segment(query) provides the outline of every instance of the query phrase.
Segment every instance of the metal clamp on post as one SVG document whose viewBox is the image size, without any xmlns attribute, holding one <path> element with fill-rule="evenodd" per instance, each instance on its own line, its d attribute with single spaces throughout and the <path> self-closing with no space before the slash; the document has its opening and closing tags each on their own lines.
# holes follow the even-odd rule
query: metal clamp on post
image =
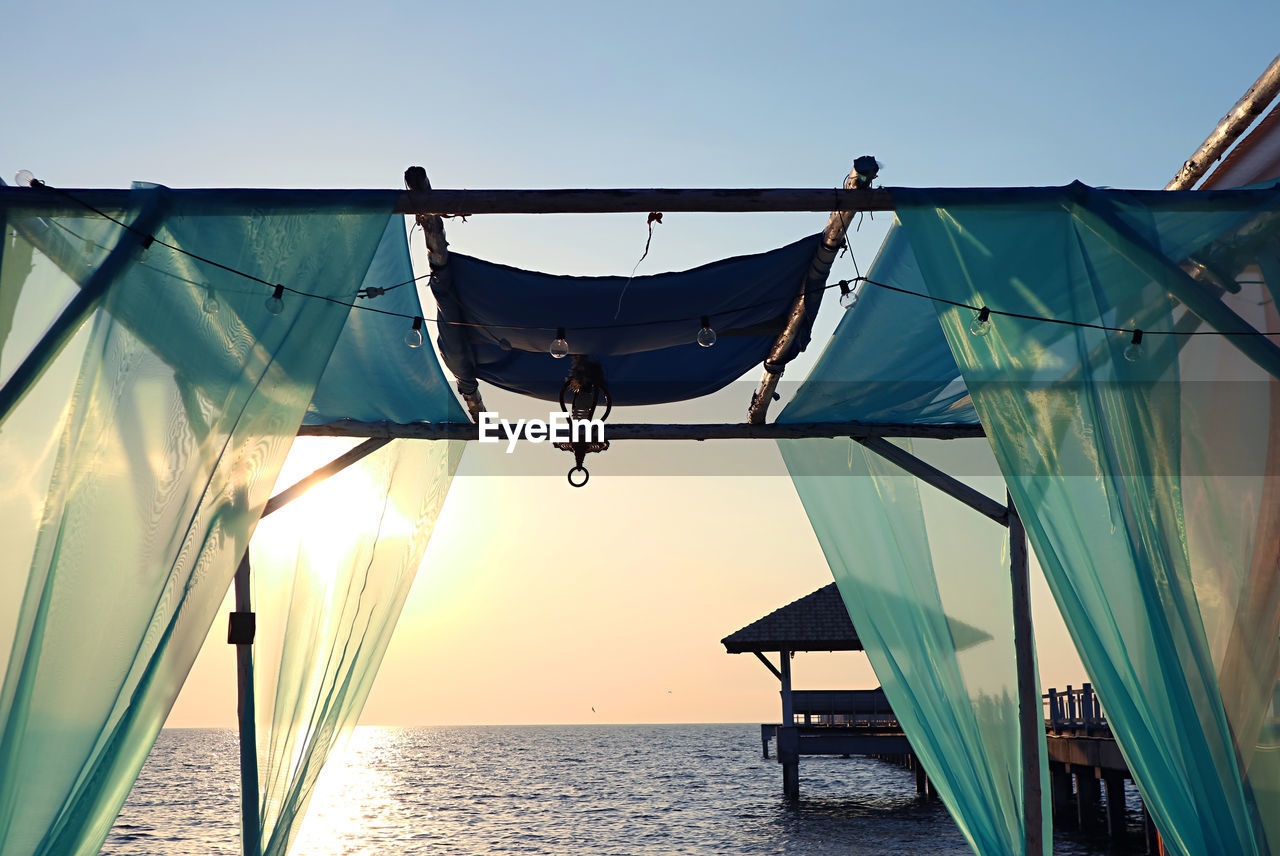
<svg viewBox="0 0 1280 856">
<path fill-rule="evenodd" d="M 228 644 L 237 645 L 249 645 L 254 642 L 256 630 L 256 617 L 254 612 L 233 611 L 229 613 L 228 636 Z"/>
</svg>

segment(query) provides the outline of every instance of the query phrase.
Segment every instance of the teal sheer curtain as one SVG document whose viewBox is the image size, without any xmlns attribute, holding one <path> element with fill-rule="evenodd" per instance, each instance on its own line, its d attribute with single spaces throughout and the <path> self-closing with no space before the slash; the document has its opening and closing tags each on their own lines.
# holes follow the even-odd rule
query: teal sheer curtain
<svg viewBox="0 0 1280 856">
<path fill-rule="evenodd" d="M 1280 735 L 1276 715 L 1277 672 L 1280 667 L 1280 357 L 1277 316 L 1280 191 L 1179 193 L 1122 193 L 1076 186 L 991 197 L 962 192 L 896 194 L 899 214 L 932 296 L 1009 312 L 1146 332 L 1136 348 L 1131 334 L 996 315 L 974 335 L 972 311 L 938 303 L 937 314 L 1065 621 L 1168 852 L 1180 854 L 1280 854 Z"/>
<path fill-rule="evenodd" d="M 130 210 L 114 212 L 145 234 L 136 235 L 67 203 L 25 203 L 19 194 L 4 195 L 0 305 L 11 320 L 0 351 L 5 403 L 0 412 L 0 518 L 6 548 L 0 561 L 0 651 L 5 663 L 0 702 L 0 854 L 96 854 L 127 794 L 207 632 L 347 315 L 342 305 L 290 296 L 274 317 L 264 305 L 270 289 L 143 239 L 146 234 L 260 277 L 338 300 L 352 299 L 386 226 L 389 211 L 354 202 L 339 209 L 259 208 L 234 212 L 207 210 L 199 195 L 138 187 Z"/>
<path fill-rule="evenodd" d="M 464 445 L 462 441 L 396 440 L 261 521 L 251 549 L 258 631 L 254 654 L 261 810 L 262 852 L 270 856 L 285 854 L 297 833 L 316 780 L 328 755 L 354 726 L 370 690 L 442 506 Z M 293 456 L 314 466 L 341 453 L 342 442 L 300 437 Z"/>
<path fill-rule="evenodd" d="M 913 748 L 970 846 L 979 854 L 1025 854 L 1022 769 L 1006 529 L 967 508 L 850 439 L 778 440 L 783 457 L 875 673 Z M 990 456 L 983 441 L 948 440 L 904 443 L 910 451 L 948 470 Z M 1052 847 L 1046 768 L 1042 760 L 1041 771 L 1044 853 Z M 974 486 L 999 497 L 1000 477 L 974 478 Z"/>
</svg>

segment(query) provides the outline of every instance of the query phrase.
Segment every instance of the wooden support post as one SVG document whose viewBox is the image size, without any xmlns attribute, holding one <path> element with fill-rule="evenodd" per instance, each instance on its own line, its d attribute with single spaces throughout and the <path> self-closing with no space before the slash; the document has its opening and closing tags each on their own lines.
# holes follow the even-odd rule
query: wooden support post
<svg viewBox="0 0 1280 856">
<path fill-rule="evenodd" d="M 765 761 L 769 759 L 769 743 L 775 727 L 761 724 L 762 757 Z"/>
<path fill-rule="evenodd" d="M 1075 778 L 1077 810 L 1077 823 L 1079 828 L 1086 833 L 1097 833 L 1099 824 L 1100 783 L 1093 769 L 1088 767 L 1074 767 L 1073 772 Z"/>
<path fill-rule="evenodd" d="M 1103 774 L 1103 783 L 1105 787 L 1106 813 L 1108 834 L 1115 843 L 1123 840 L 1126 834 L 1124 777 L 1120 772 L 1108 770 Z"/>
<path fill-rule="evenodd" d="M 927 778 L 924 769 L 918 762 L 918 758 L 912 755 L 915 778 L 916 791 L 918 795 L 925 795 L 927 792 Z"/>
<path fill-rule="evenodd" d="M 782 723 L 786 728 L 794 725 L 793 703 L 791 681 L 790 651 L 780 651 L 781 682 Z"/>
<path fill-rule="evenodd" d="M 1071 776 L 1067 767 L 1063 764 L 1051 763 L 1049 768 L 1052 811 L 1055 822 L 1064 826 L 1067 818 L 1071 817 L 1072 807 L 1072 789 Z"/>
<path fill-rule="evenodd" d="M 799 779 L 798 775 L 799 757 L 799 743 L 798 728 L 784 725 L 777 728 L 776 737 L 778 761 L 782 767 L 784 797 L 791 801 L 799 798 Z"/>
<path fill-rule="evenodd" d="M 1015 661 L 1017 679 L 1020 744 L 1022 759 L 1022 791 L 1026 852 L 1030 856 L 1041 856 L 1044 846 L 1042 798 L 1040 773 L 1041 765 L 1041 746 L 1044 730 L 1041 695 L 1035 679 L 1034 641 L 1029 598 L 1029 578 L 1027 544 L 1023 524 L 1010 496 L 1008 502 L 1008 520 L 1010 544 L 1010 567 L 1012 591 Z"/>
<path fill-rule="evenodd" d="M 243 856 L 260 856 L 260 822 L 252 650 L 255 631 L 255 620 L 252 608 L 249 552 L 247 547 L 234 578 L 236 612 L 232 613 L 229 624 L 228 642 L 237 647 L 237 685 L 241 788 L 241 819 Z"/>
</svg>

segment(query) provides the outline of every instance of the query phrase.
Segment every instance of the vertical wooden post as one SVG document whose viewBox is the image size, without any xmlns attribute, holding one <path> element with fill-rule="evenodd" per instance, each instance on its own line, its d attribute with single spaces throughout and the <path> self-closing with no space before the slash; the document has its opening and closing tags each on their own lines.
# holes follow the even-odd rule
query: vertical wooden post
<svg viewBox="0 0 1280 856">
<path fill-rule="evenodd" d="M 1013 502 L 1009 496 L 1008 509 L 1010 548 L 1010 565 L 1014 626 L 1014 640 L 1022 762 L 1022 795 L 1026 852 L 1027 856 L 1041 856 L 1044 850 L 1042 798 L 1040 772 L 1040 744 L 1044 730 L 1041 695 L 1037 686 L 1029 595 L 1029 566 L 1025 531 Z"/>
<path fill-rule="evenodd" d="M 777 732 L 777 751 L 778 759 L 783 768 L 783 782 L 784 796 L 789 799 L 798 799 L 799 791 L 798 766 L 799 762 L 798 739 L 798 732 L 794 724 L 794 714 L 792 694 L 790 658 L 792 652 L 780 651 L 782 712 L 782 725 Z"/>
<path fill-rule="evenodd" d="M 1049 772 L 1050 778 L 1051 800 L 1053 816 L 1056 823 L 1063 826 L 1070 814 L 1072 791 L 1070 769 L 1064 765 L 1051 763 Z"/>
<path fill-rule="evenodd" d="M 1126 834 L 1125 815 L 1124 779 L 1122 774 L 1116 771 L 1105 771 L 1103 781 L 1105 788 L 1106 812 L 1108 829 L 1108 833 L 1113 842 L 1122 842 Z"/>
<path fill-rule="evenodd" d="M 1077 807 L 1079 828 L 1086 833 L 1095 833 L 1098 828 L 1098 806 L 1101 794 L 1100 782 L 1094 769 L 1087 767 L 1075 767 L 1074 771 L 1076 787 Z"/>
<path fill-rule="evenodd" d="M 237 668 L 238 712 L 241 783 L 241 819 L 243 856 L 261 856 L 259 801 L 252 649 L 255 632 L 255 621 L 251 603 L 249 551 L 247 547 L 234 578 L 236 611 L 230 615 L 228 641 L 237 647 Z"/>
</svg>

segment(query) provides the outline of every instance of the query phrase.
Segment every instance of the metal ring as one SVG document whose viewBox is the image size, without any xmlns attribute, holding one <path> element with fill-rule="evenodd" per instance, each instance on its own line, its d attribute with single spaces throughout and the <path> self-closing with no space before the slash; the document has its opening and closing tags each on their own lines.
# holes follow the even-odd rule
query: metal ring
<svg viewBox="0 0 1280 856">
<path fill-rule="evenodd" d="M 578 465 L 568 471 L 567 478 L 571 486 L 578 487 L 585 486 L 589 479 L 590 475 L 587 469 L 584 466 Z M 583 475 L 581 482 L 575 482 L 574 477 L 574 473 L 580 471 Z"/>
</svg>

